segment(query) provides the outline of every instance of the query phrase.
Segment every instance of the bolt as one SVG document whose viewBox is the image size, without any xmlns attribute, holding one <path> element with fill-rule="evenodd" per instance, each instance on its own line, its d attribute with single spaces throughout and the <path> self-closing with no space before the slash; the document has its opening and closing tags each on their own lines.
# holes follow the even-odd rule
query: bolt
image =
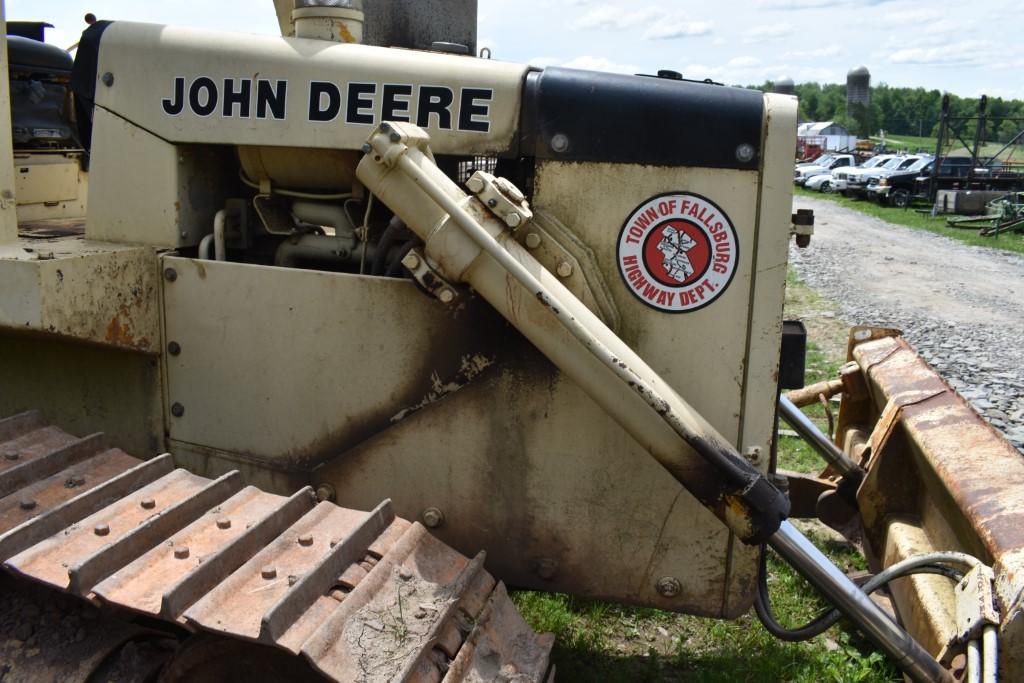
<svg viewBox="0 0 1024 683">
<path fill-rule="evenodd" d="M 144 498 L 140 503 L 141 507 L 148 510 L 155 508 L 156 503 L 153 498 Z"/>
<path fill-rule="evenodd" d="M 519 213 L 515 212 L 511 212 L 506 214 L 504 218 L 506 225 L 511 228 L 515 228 L 519 226 L 522 222 L 522 217 Z"/>
<path fill-rule="evenodd" d="M 744 456 L 752 465 L 758 465 L 760 461 L 761 455 L 761 448 L 758 446 L 751 446 L 745 451 Z"/>
<path fill-rule="evenodd" d="M 479 194 L 485 187 L 485 182 L 481 177 L 474 175 L 467 180 L 466 184 L 468 189 L 475 194 Z"/>
<path fill-rule="evenodd" d="M 398 569 L 398 575 L 401 580 L 407 581 L 413 578 L 413 572 L 403 566 Z"/>
<path fill-rule="evenodd" d="M 537 233 L 530 232 L 526 235 L 525 242 L 527 248 L 532 250 L 537 248 L 541 245 L 542 241 L 541 236 Z"/>
<path fill-rule="evenodd" d="M 421 518 L 425 526 L 432 529 L 437 528 L 443 525 L 445 521 L 445 517 L 443 513 L 439 508 L 433 507 L 428 507 L 421 514 Z"/>
<path fill-rule="evenodd" d="M 745 163 L 752 161 L 755 155 L 755 150 L 753 146 L 747 143 L 741 143 L 736 149 L 735 154 L 738 161 Z"/>
<path fill-rule="evenodd" d="M 676 596 L 681 592 L 682 588 L 680 581 L 676 578 L 671 576 L 666 576 L 659 579 L 656 584 L 656 589 L 659 595 L 666 598 L 672 598 Z"/>
<path fill-rule="evenodd" d="M 411 271 L 414 271 L 418 269 L 420 265 L 420 259 L 415 252 L 409 251 L 403 258 L 401 262 L 404 267 Z"/>
<path fill-rule="evenodd" d="M 171 414 L 175 417 L 179 418 L 183 416 L 185 411 L 184 406 L 180 403 L 176 402 L 171 405 Z"/>
<path fill-rule="evenodd" d="M 391 141 L 396 143 L 401 141 L 401 135 L 397 132 L 394 131 L 390 133 L 389 138 Z"/>
<path fill-rule="evenodd" d="M 298 538 L 298 543 L 302 546 L 308 547 L 312 545 L 314 541 L 313 535 L 309 534 L 304 534 Z"/>
<path fill-rule="evenodd" d="M 95 535 L 100 536 L 107 536 L 110 531 L 108 524 L 102 523 L 97 525 L 94 530 Z"/>
<path fill-rule="evenodd" d="M 551 149 L 557 153 L 563 153 L 567 151 L 569 147 L 569 139 L 565 134 L 557 133 L 551 139 L 550 143 Z"/>
<path fill-rule="evenodd" d="M 368 143 L 364 143 L 361 148 L 363 153 L 366 154 L 370 153 L 372 150 L 372 146 Z"/>
<path fill-rule="evenodd" d="M 9 461 L 17 461 L 20 457 L 20 452 L 15 450 L 9 450 L 4 453 L 4 458 Z"/>
<path fill-rule="evenodd" d="M 189 557 L 190 553 L 188 546 L 177 546 L 174 550 L 174 557 L 177 559 L 185 559 Z"/>
<path fill-rule="evenodd" d="M 169 354 L 173 356 L 178 356 L 181 352 L 181 347 L 179 343 L 174 341 L 168 343 L 167 349 Z"/>
<path fill-rule="evenodd" d="M 450 304 L 455 298 L 455 292 L 449 288 L 444 288 L 439 291 L 438 297 L 441 302 L 445 304 Z"/>
<path fill-rule="evenodd" d="M 388 133 L 391 129 L 391 128 L 390 124 L 386 122 L 382 122 L 379 127 L 380 131 L 384 133 Z"/>
<path fill-rule="evenodd" d="M 37 501 L 29 499 L 25 499 L 20 502 L 20 508 L 26 511 L 33 510 L 37 505 Z"/>
<path fill-rule="evenodd" d="M 166 268 L 164 271 L 164 278 L 169 282 L 175 282 L 178 276 L 176 270 L 172 268 Z"/>
<path fill-rule="evenodd" d="M 562 278 L 567 278 L 572 275 L 573 271 L 573 265 L 566 261 L 561 261 L 557 264 L 556 271 L 558 276 Z"/>
<path fill-rule="evenodd" d="M 268 580 L 273 579 L 277 576 L 277 572 L 276 568 L 270 565 L 267 565 L 261 568 L 261 577 Z"/>
<path fill-rule="evenodd" d="M 101 78 L 101 82 L 108 87 L 112 86 L 114 82 L 114 75 L 110 72 L 105 72 Z"/>
<path fill-rule="evenodd" d="M 319 484 L 315 490 L 315 494 L 317 502 L 331 501 L 335 500 L 336 496 L 335 488 L 328 484 Z"/>
<path fill-rule="evenodd" d="M 492 198 L 487 201 L 487 205 L 491 208 L 495 208 L 496 207 L 498 203 L 496 199 Z"/>
<path fill-rule="evenodd" d="M 232 524 L 229 518 L 222 517 L 217 519 L 216 524 L 219 529 L 223 529 L 225 530 L 230 528 Z"/>
</svg>

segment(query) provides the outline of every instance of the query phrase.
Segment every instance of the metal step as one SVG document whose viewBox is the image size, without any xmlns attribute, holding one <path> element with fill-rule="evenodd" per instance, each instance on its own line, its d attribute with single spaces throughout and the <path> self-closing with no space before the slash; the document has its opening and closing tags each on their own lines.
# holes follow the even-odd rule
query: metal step
<svg viewBox="0 0 1024 683">
<path fill-rule="evenodd" d="M 535 635 L 517 612 L 503 586 L 483 569 L 484 554 L 470 560 L 438 541 L 422 525 L 395 517 L 389 500 L 368 513 L 318 501 L 308 487 L 287 498 L 244 486 L 237 471 L 212 480 L 175 468 L 169 453 L 144 461 L 107 446 L 101 433 L 80 439 L 46 423 L 36 411 L 0 420 L 0 564 L 12 575 L 81 597 L 110 611 L 161 619 L 189 631 L 268 645 L 305 658 L 317 670 L 332 680 L 463 681 L 493 680 L 544 681 L 550 667 L 551 635 Z"/>
</svg>

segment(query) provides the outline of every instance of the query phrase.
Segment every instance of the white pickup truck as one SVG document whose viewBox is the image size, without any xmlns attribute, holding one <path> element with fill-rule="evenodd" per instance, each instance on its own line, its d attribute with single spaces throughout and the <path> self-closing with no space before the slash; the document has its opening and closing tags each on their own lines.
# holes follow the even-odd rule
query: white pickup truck
<svg viewBox="0 0 1024 683">
<path fill-rule="evenodd" d="M 873 157 L 860 166 L 854 167 L 843 167 L 832 171 L 829 191 L 842 193 L 847 196 L 863 192 L 864 184 L 862 180 L 864 174 L 874 168 L 882 166 L 897 156 L 890 154 L 882 154 Z"/>
<path fill-rule="evenodd" d="M 830 174 L 833 170 L 844 167 L 855 166 L 855 160 L 853 155 L 849 154 L 832 154 L 820 157 L 811 165 L 799 165 L 795 167 L 794 176 L 794 183 L 799 186 L 803 186 L 809 178 L 825 174 Z"/>
</svg>

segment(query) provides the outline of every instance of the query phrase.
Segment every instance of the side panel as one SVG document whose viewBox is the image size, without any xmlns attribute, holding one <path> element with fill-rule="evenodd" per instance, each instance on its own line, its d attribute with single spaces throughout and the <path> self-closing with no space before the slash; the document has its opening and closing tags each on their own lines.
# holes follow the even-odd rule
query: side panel
<svg viewBox="0 0 1024 683">
<path fill-rule="evenodd" d="M 159 360 L 155 356 L 105 347 L 73 343 L 56 338 L 2 331 L 0 335 L 0 414 L 9 416 L 33 409 L 39 409 L 47 420 L 59 419 L 71 433 L 82 436 L 103 431 L 115 443 L 134 452 L 151 456 L 165 451 L 162 417 Z"/>
<path fill-rule="evenodd" d="M 103 32 L 97 79 L 110 72 L 110 85 L 96 81 L 96 103 L 170 142 L 246 145 L 276 144 L 312 148 L 360 149 L 373 125 L 384 119 L 421 121 L 432 136 L 435 153 L 483 154 L 511 149 L 519 117 L 522 81 L 529 67 L 477 58 L 302 39 L 252 35 L 116 21 Z M 229 91 L 239 93 L 236 104 L 226 104 Z"/>
<path fill-rule="evenodd" d="M 55 239 L 37 240 L 22 237 L 16 244 L 18 250 L 13 258 L 0 258 L 0 327 L 19 332 L 32 332 L 60 336 L 73 341 L 105 345 L 136 351 L 155 353 L 160 351 L 157 260 L 151 249 L 85 241 L 74 236 Z"/>
<path fill-rule="evenodd" d="M 98 107 L 95 111 L 86 236 L 91 239 L 169 247 L 195 245 L 213 229 L 213 219 L 233 185 L 238 170 L 227 162 L 233 159 L 234 152 L 231 148 L 176 146 Z"/>
<path fill-rule="evenodd" d="M 267 461 L 290 471 L 305 472 L 467 384 L 494 363 L 495 342 L 505 324 L 486 308 L 451 310 L 419 291 L 409 280 L 165 257 L 162 267 L 174 269 L 176 280 L 163 282 L 166 340 L 181 349 L 177 355 L 167 355 L 168 403 L 181 405 L 182 415 L 169 417 L 171 439 L 214 449 L 229 458 Z"/>
<path fill-rule="evenodd" d="M 16 178 L 18 220 L 23 223 L 52 219 L 84 219 L 86 212 L 86 203 L 88 188 L 88 174 L 82 170 L 80 160 L 83 153 L 33 153 L 20 151 L 15 154 L 14 163 Z"/>
</svg>

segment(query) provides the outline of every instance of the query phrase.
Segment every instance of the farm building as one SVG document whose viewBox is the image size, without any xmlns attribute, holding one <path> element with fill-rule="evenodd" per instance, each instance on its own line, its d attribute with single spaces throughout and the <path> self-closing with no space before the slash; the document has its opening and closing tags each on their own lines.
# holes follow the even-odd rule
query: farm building
<svg viewBox="0 0 1024 683">
<path fill-rule="evenodd" d="M 798 144 L 801 148 L 808 147 L 816 147 L 823 151 L 844 151 L 853 150 L 856 146 L 856 136 L 850 134 L 846 128 L 832 121 L 810 122 L 800 124 L 798 128 Z"/>
</svg>

